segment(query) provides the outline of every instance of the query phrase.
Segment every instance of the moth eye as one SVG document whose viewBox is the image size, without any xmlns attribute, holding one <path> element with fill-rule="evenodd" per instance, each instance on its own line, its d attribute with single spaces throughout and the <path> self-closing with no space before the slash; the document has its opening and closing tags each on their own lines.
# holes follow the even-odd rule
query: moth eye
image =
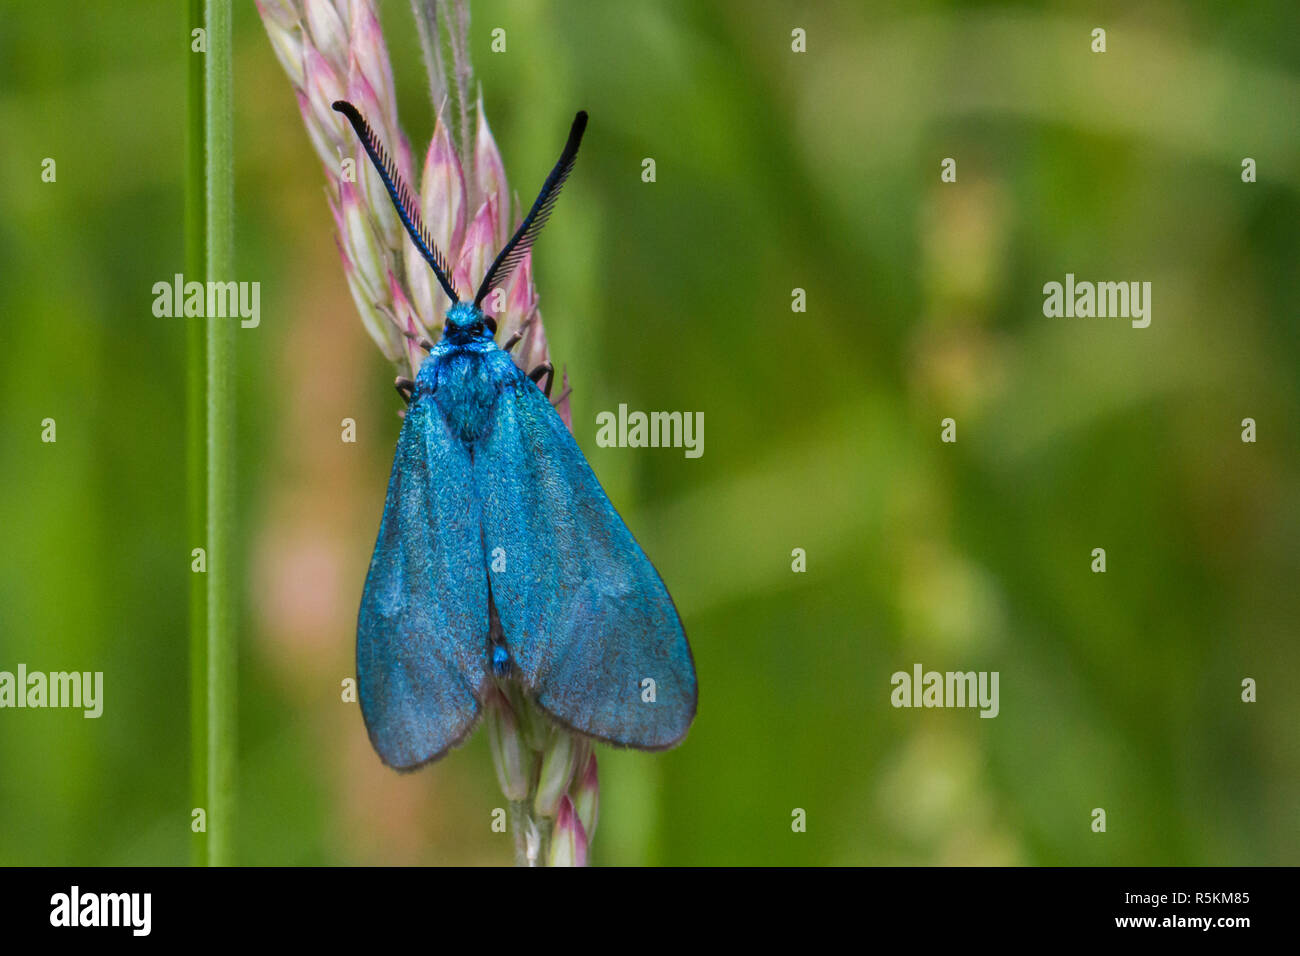
<svg viewBox="0 0 1300 956">
<path fill-rule="evenodd" d="M 495 335 L 497 330 L 497 323 L 493 317 L 485 315 L 483 318 L 483 322 L 493 335 Z"/>
</svg>

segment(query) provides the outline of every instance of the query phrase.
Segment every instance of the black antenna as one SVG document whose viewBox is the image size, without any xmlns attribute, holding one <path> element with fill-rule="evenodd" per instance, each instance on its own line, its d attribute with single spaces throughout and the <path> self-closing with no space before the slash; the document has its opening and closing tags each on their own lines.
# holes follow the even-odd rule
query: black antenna
<svg viewBox="0 0 1300 956">
<path fill-rule="evenodd" d="M 588 119 L 586 111 L 579 111 L 575 117 L 565 146 L 556 164 L 547 178 L 534 204 L 514 235 L 496 257 L 480 285 L 473 304 L 478 307 L 496 281 L 507 278 L 525 256 L 549 217 L 561 189 L 572 170 Z"/>
<path fill-rule="evenodd" d="M 461 301 L 450 279 L 450 270 L 443 256 L 434 244 L 422 222 L 410 188 L 401 178 L 386 150 L 360 112 L 349 102 L 341 100 L 332 104 L 333 109 L 341 113 L 348 119 L 384 183 L 401 221 L 417 248 L 433 270 L 440 284 L 453 303 Z"/>
</svg>

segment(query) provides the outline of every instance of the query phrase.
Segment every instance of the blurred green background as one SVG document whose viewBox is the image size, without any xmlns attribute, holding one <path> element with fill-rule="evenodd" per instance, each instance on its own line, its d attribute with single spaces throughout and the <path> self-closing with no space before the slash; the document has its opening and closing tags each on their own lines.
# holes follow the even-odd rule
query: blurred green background
<svg viewBox="0 0 1300 956">
<path fill-rule="evenodd" d="M 1296 692 L 1300 554 L 1300 272 L 1300 20 L 1294 3 L 827 4 L 795 14 L 777 2 L 474 2 L 473 62 L 512 186 L 527 198 L 545 174 L 577 106 L 593 117 L 579 166 L 533 260 L 554 357 L 569 369 L 577 441 L 674 594 L 694 646 L 701 687 L 700 716 L 682 747 L 662 756 L 600 750 L 602 801 L 595 862 L 674 864 L 1281 864 L 1300 860 L 1300 697 Z M 0 398 L 0 670 L 103 670 L 105 712 L 0 710 L 0 864 L 179 864 L 189 859 L 188 538 L 185 529 L 185 320 L 153 317 L 151 285 L 182 271 L 185 81 L 190 45 L 183 4 L 6 3 L 0 35 Z M 491 810 L 502 804 L 483 733 L 434 767 L 401 777 L 381 766 L 338 684 L 352 673 L 355 616 L 399 426 L 391 371 L 363 331 L 340 271 L 318 162 L 251 2 L 236 9 L 237 277 L 262 283 L 262 326 L 238 332 L 241 583 L 239 861 L 252 864 L 508 863 L 510 836 L 490 832 Z M 1001 715 L 890 707 L 890 674 L 919 662 L 930 669 L 1000 671 Z M 1153 323 L 1044 318 L 1041 286 L 1070 272 L 1082 279 L 1152 281 Z M 596 447 L 595 415 L 618 406 L 704 412 L 705 454 Z M 433 120 L 407 3 L 381 3 L 405 129 L 420 154 Z M 358 420 L 358 443 L 339 442 L 342 418 Z M 957 158 L 958 183 L 940 183 L 942 158 Z M 1090 53 L 1090 30 L 1107 29 L 1108 53 Z M 1092 548 L 1107 549 L 1108 573 L 1090 573 Z M 943 417 L 957 419 L 957 444 L 939 442 Z M 1242 157 L 1257 160 L 1259 183 L 1241 182 Z M 1242 678 L 1258 681 L 1258 703 L 1240 702 Z M 1258 443 L 1240 441 L 1242 418 L 1258 421 Z M 807 573 L 791 573 L 791 549 L 807 549 Z M 1108 833 L 1090 831 L 1092 808 L 1106 808 Z M 42 158 L 57 159 L 57 183 L 41 182 Z M 40 442 L 45 417 L 57 419 L 57 444 Z M 791 52 L 792 28 L 807 30 L 807 53 Z M 507 30 L 507 53 L 488 49 L 496 26 Z M 807 290 L 807 313 L 791 313 L 793 288 Z M 642 158 L 656 159 L 657 183 L 641 182 Z M 807 810 L 807 833 L 791 832 L 792 809 Z"/>
</svg>

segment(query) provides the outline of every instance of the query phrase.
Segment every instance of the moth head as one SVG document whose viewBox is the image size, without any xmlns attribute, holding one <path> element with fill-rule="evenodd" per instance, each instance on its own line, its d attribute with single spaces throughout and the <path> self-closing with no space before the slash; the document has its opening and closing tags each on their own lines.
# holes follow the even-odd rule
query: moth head
<svg viewBox="0 0 1300 956">
<path fill-rule="evenodd" d="M 455 344 L 463 344 L 477 339 L 494 337 L 496 330 L 496 322 L 492 317 L 488 316 L 477 306 L 469 302 L 459 301 L 452 305 L 446 316 L 443 337 Z"/>
</svg>

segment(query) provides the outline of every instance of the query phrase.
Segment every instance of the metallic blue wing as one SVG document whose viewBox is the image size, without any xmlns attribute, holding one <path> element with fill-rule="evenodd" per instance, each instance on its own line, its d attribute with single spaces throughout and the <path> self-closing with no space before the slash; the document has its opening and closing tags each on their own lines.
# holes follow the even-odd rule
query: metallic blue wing
<svg viewBox="0 0 1300 956">
<path fill-rule="evenodd" d="M 378 538 L 366 581 L 358 622 L 357 661 L 359 699 L 371 741 L 384 762 L 398 769 L 410 769 L 435 759 L 465 738 L 477 719 L 484 687 L 489 620 L 486 571 L 483 558 L 478 499 L 473 486 L 470 455 L 465 444 L 453 437 L 431 397 L 425 393 L 411 402 L 400 434 Z"/>
<path fill-rule="evenodd" d="M 491 588 L 506 642 L 523 685 L 544 710 L 572 730 L 618 745 L 649 749 L 670 748 L 684 737 L 696 712 L 697 684 L 691 652 L 678 613 L 661 579 L 610 502 L 566 426 L 540 391 L 502 354 L 505 363 L 494 362 L 493 373 L 502 384 L 490 429 L 474 447 L 473 470 L 482 508 L 485 553 L 492 563 Z"/>
</svg>

